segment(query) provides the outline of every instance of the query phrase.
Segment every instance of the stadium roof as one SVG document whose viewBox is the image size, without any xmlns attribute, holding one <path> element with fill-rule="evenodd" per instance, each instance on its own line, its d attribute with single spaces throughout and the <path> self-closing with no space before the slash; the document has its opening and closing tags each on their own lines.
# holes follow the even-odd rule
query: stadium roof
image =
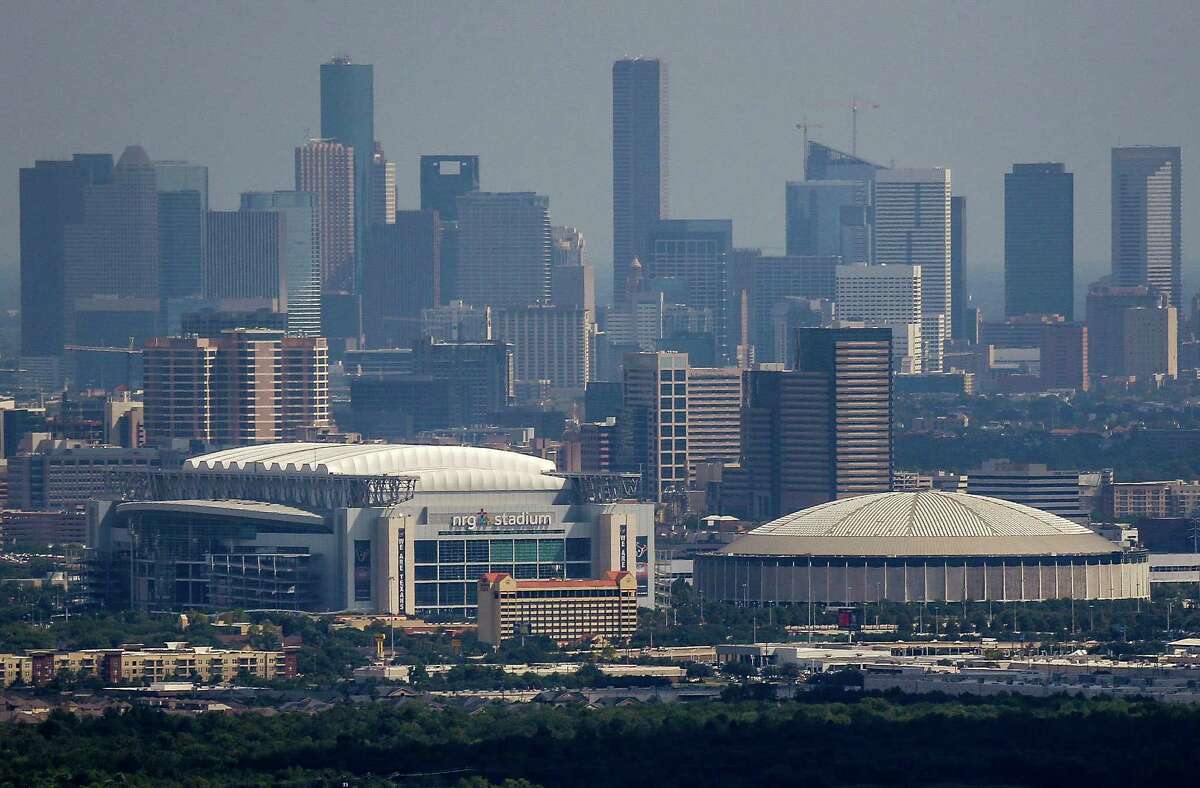
<svg viewBox="0 0 1200 788">
<path fill-rule="evenodd" d="M 926 491 L 878 493 L 837 500 L 805 509 L 759 526 L 721 550 L 726 553 L 767 555 L 906 556 L 1010 556 L 1104 554 L 1117 553 L 1121 548 L 1085 527 L 1048 512 L 1004 500 L 967 494 Z"/>
<path fill-rule="evenodd" d="M 362 444 L 356 445 L 292 442 L 233 448 L 195 457 L 186 461 L 185 469 L 192 471 L 276 473 L 280 474 L 374 476 L 406 476 L 418 478 L 417 492 L 538 491 L 558 491 L 566 485 L 566 479 L 549 475 L 557 469 L 552 461 L 513 452 L 485 448 L 457 446 L 383 444 Z"/>
<path fill-rule="evenodd" d="M 122 513 L 141 511 L 150 511 L 154 512 L 169 511 L 212 516 L 241 517 L 252 516 L 256 519 L 262 519 L 314 525 L 323 525 L 324 519 L 321 515 L 291 506 L 253 501 L 229 500 L 172 500 L 174 501 L 126 502 L 118 503 L 118 511 Z"/>
</svg>

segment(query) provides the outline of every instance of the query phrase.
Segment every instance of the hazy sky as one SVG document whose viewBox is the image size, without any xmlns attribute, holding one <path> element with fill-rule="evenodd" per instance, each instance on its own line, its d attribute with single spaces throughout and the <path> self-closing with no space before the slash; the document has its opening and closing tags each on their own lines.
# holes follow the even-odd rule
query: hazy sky
<svg viewBox="0 0 1200 788">
<path fill-rule="evenodd" d="M 1189 241 L 1200 224 L 1200 199 L 1188 199 L 1200 172 L 1200 150 L 1191 144 L 1200 130 L 1199 2 L 826 2 L 435 2 L 319 3 L 291 2 L 0 2 L 1 169 L 9 187 L 0 191 L 0 262 L 17 260 L 17 170 L 39 158 L 68 157 L 74 151 L 113 151 L 140 142 L 154 159 L 185 159 L 209 165 L 214 208 L 234 208 L 240 191 L 292 187 L 292 147 L 318 132 L 318 64 L 338 52 L 375 65 L 376 134 L 398 166 L 401 208 L 417 207 L 417 157 L 424 153 L 478 153 L 485 190 L 534 190 L 549 195 L 553 222 L 576 225 L 586 234 L 594 264 L 607 267 L 611 251 L 611 61 L 628 53 L 661 56 L 670 66 L 670 207 L 672 217 L 732 217 L 738 246 L 783 247 L 784 181 L 800 177 L 800 135 L 792 125 L 803 116 L 825 125 L 812 138 L 849 146 L 849 101 L 853 95 L 881 105 L 859 116 L 859 153 L 886 164 L 952 167 L 955 192 L 968 197 L 969 261 L 994 269 L 1002 258 L 1003 173 L 1016 161 L 1064 160 L 1076 177 L 1076 258 L 1107 261 L 1109 250 L 1109 147 L 1118 144 L 1168 144 L 1184 146 L 1184 259 L 1198 257 Z"/>
</svg>

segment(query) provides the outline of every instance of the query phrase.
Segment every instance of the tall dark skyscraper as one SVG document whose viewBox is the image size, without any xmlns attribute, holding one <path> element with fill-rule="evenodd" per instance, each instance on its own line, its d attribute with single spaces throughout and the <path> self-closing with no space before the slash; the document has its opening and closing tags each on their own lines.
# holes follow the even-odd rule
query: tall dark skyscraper
<svg viewBox="0 0 1200 788">
<path fill-rule="evenodd" d="M 372 210 L 372 194 L 371 173 L 375 148 L 373 82 L 373 65 L 352 64 L 349 57 L 342 56 L 320 66 L 321 137 L 353 148 L 355 188 L 355 258 L 361 261 Z"/>
<path fill-rule="evenodd" d="M 179 161 L 158 161 L 154 163 L 158 195 L 161 291 L 163 299 L 194 298 L 200 296 L 203 287 L 202 272 L 206 239 L 205 222 L 208 205 L 208 168 Z"/>
<path fill-rule="evenodd" d="M 480 190 L 479 157 L 474 155 L 425 155 L 420 157 L 420 203 L 422 211 L 438 211 L 441 231 L 440 253 L 441 257 L 440 297 L 443 304 L 458 298 L 458 238 L 459 232 L 457 199 L 461 195 Z"/>
<path fill-rule="evenodd" d="M 548 303 L 550 299 L 551 273 L 551 235 L 548 197 L 527 192 L 511 193 L 472 192 L 458 197 L 459 234 L 457 283 L 459 299 L 476 306 L 522 307 L 535 303 Z"/>
<path fill-rule="evenodd" d="M 1124 286 L 1115 283 L 1107 277 L 1089 286 L 1086 303 L 1087 346 L 1089 374 L 1095 377 L 1109 376 L 1125 374 L 1126 314 L 1132 310 L 1160 310 L 1166 306 L 1165 295 L 1143 284 Z"/>
<path fill-rule="evenodd" d="M 1074 207 L 1073 174 L 1066 171 L 1062 163 L 1013 164 L 1013 171 L 1005 176 L 1005 314 L 1010 317 L 1028 314 L 1060 314 L 1068 321 L 1073 320 L 1074 288 Z"/>
<path fill-rule="evenodd" d="M 439 212 L 441 221 L 458 221 L 457 197 L 480 189 L 479 157 L 475 155 L 421 155 L 420 160 L 420 203 L 422 211 L 435 210 Z"/>
<path fill-rule="evenodd" d="M 730 357 L 735 341 L 731 342 L 728 322 L 729 304 L 729 269 L 732 250 L 732 221 L 727 219 L 674 219 L 655 222 L 647 231 L 646 260 L 642 261 L 645 274 L 650 280 L 673 279 L 684 287 L 685 295 L 681 302 L 695 308 L 708 310 L 711 314 L 715 337 L 715 355 Z"/>
<path fill-rule="evenodd" d="M 750 341 L 755 347 L 756 359 L 760 362 L 790 362 L 791 358 L 777 352 L 776 319 L 787 314 L 789 303 L 802 299 L 807 312 L 811 299 L 825 299 L 829 302 L 836 298 L 836 272 L 842 261 L 841 257 L 785 256 L 763 255 L 760 249 L 738 249 L 733 252 L 730 275 L 731 307 L 730 324 L 740 327 L 743 321 L 748 323 Z M 742 293 L 747 294 L 748 315 L 742 316 Z M 785 345 L 791 344 L 792 337 L 780 337 Z"/>
<path fill-rule="evenodd" d="M 952 196 L 951 201 L 951 312 L 950 317 L 951 339 L 958 340 L 966 338 L 966 311 L 968 296 L 967 286 L 966 253 L 966 198 L 961 196 Z"/>
<path fill-rule="evenodd" d="M 64 291 L 67 342 L 83 345 L 127 346 L 131 339 L 136 344 L 158 332 L 160 315 L 160 265 L 156 174 L 153 164 L 141 146 L 127 146 L 107 183 L 88 185 L 83 194 L 83 221 L 64 227 Z"/>
<path fill-rule="evenodd" d="M 249 192 L 241 194 L 241 211 L 274 211 L 283 216 L 286 241 L 285 256 L 286 260 L 287 312 L 286 326 L 289 334 L 307 336 L 321 336 L 321 291 L 320 244 L 318 199 L 314 193 L 295 191 L 277 191 L 273 192 Z"/>
<path fill-rule="evenodd" d="M 37 161 L 34 167 L 21 169 L 19 179 L 20 211 L 21 349 L 22 356 L 61 356 L 65 340 L 64 303 L 64 254 L 63 241 L 65 225 L 82 222 L 84 189 L 86 185 L 106 183 L 111 177 L 113 161 L 111 154 L 76 154 L 71 161 Z"/>
<path fill-rule="evenodd" d="M 373 225 L 369 233 L 363 272 L 363 325 L 366 345 L 370 348 L 390 348 L 411 347 L 421 336 L 422 310 L 439 305 L 441 232 L 438 212 L 431 210 L 397 212 L 394 224 Z"/>
<path fill-rule="evenodd" d="M 830 491 L 835 498 L 890 490 L 893 470 L 892 427 L 892 334 L 890 329 L 840 329 L 802 328 L 797 331 L 796 372 L 821 373 L 826 376 L 830 407 L 825 427 L 833 451 L 830 456 L 833 486 Z"/>
<path fill-rule="evenodd" d="M 625 298 L 625 282 L 632 259 L 645 255 L 648 236 L 655 223 L 667 215 L 667 162 L 668 158 L 667 107 L 667 66 L 658 59 L 633 58 L 615 61 L 612 73 L 613 109 L 613 298 L 618 302 Z"/>
<path fill-rule="evenodd" d="M 1179 147 L 1140 147 L 1113 148 L 1111 170 L 1111 249 L 1113 278 L 1118 286 L 1146 284 L 1166 296 L 1169 306 L 1181 307 L 1183 299 L 1181 276 L 1181 151 Z"/>
<path fill-rule="evenodd" d="M 260 306 L 284 313 L 287 308 L 287 257 L 286 215 L 272 210 L 210 211 L 207 217 L 207 252 L 204 276 L 204 295 L 211 300 L 232 299 L 258 301 Z"/>
<path fill-rule="evenodd" d="M 745 373 L 742 426 L 741 454 L 750 493 L 750 516 L 755 519 L 768 519 L 839 498 L 891 490 L 893 472 L 891 351 L 891 329 L 836 329 L 804 328 L 798 329 L 796 371 L 753 371 Z"/>
<path fill-rule="evenodd" d="M 870 251 L 870 224 L 868 220 L 870 189 L 869 183 L 860 181 L 808 181 L 786 183 L 786 249 L 789 256 L 840 256 L 845 263 L 868 262 Z"/>
</svg>

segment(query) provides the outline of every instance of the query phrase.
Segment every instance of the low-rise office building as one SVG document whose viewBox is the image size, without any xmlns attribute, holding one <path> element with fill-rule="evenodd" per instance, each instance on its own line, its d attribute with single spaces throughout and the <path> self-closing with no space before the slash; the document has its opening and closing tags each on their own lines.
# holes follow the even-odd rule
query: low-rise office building
<svg viewBox="0 0 1200 788">
<path fill-rule="evenodd" d="M 42 511 L 83 507 L 88 500 L 108 492 L 115 473 L 147 470 L 161 466 L 161 454 L 157 449 L 86 445 L 80 441 L 43 439 L 37 442 L 33 449 L 9 458 L 7 508 L 28 511 Z"/>
<path fill-rule="evenodd" d="M 1032 507 L 1081 523 L 1088 523 L 1091 514 L 1082 508 L 1080 489 L 1080 475 L 1078 471 L 1049 469 L 1045 464 L 1011 462 L 1005 459 L 984 461 L 980 467 L 970 470 L 968 476 L 968 492 L 973 495 L 992 497 Z"/>
<path fill-rule="evenodd" d="M 0 550 L 8 552 L 35 552 L 59 545 L 72 544 L 86 544 L 86 515 L 80 511 L 61 510 L 47 511 L 29 511 L 5 510 L 0 515 Z"/>
<path fill-rule="evenodd" d="M 623 642 L 632 637 L 637 626 L 638 582 L 631 573 L 623 571 L 607 571 L 602 578 L 593 580 L 517 580 L 505 573 L 488 573 L 478 580 L 478 635 L 481 642 L 497 646 L 504 640 L 523 635 L 548 637 L 561 645 L 599 638 L 612 642 Z"/>
<path fill-rule="evenodd" d="M 1149 553 L 1149 578 L 1151 583 L 1187 583 L 1192 584 L 1200 582 L 1200 553 L 1191 552 L 1187 553 Z"/>
</svg>

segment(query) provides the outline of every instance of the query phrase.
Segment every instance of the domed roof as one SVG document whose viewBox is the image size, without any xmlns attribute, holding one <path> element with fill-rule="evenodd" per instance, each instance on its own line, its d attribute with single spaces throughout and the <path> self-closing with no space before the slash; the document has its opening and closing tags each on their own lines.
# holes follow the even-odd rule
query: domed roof
<svg viewBox="0 0 1200 788">
<path fill-rule="evenodd" d="M 566 479 L 550 475 L 556 470 L 553 461 L 509 451 L 465 446 L 379 444 L 349 445 L 293 442 L 240 447 L 194 457 L 186 461 L 185 466 L 190 471 L 248 471 L 258 473 L 371 476 L 379 475 L 412 476 L 418 479 L 417 492 L 525 491 L 558 491 L 566 485 Z"/>
<path fill-rule="evenodd" d="M 1005 500 L 965 494 L 926 491 L 880 493 L 847 498 L 821 504 L 761 525 L 722 550 L 729 553 L 781 555 L 859 555 L 914 556 L 1103 554 L 1120 551 L 1118 546 L 1085 527 L 1048 512 Z"/>
</svg>

